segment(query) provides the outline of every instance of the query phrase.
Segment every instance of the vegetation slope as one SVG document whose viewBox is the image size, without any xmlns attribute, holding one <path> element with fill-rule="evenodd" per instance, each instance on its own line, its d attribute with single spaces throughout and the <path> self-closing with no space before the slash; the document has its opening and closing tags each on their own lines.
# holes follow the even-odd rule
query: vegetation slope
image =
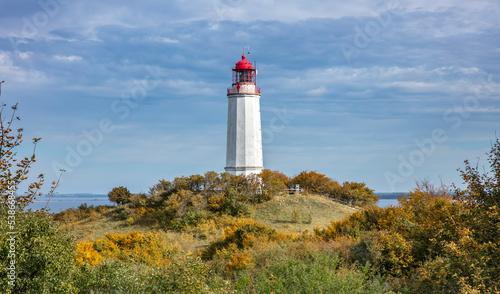
<svg viewBox="0 0 500 294">
<path fill-rule="evenodd" d="M 377 198 L 363 183 L 339 183 L 317 172 L 303 172 L 291 179 L 281 173 L 265 170 L 262 174 L 246 177 L 212 172 L 160 181 L 144 194 L 131 194 L 126 187 L 115 187 L 108 195 L 117 207 L 82 207 L 55 214 L 39 211 L 25 211 L 26 205 L 36 197 L 44 179 L 42 175 L 30 187 L 26 194 L 11 193 L 26 177 L 35 155 L 17 161 L 15 149 L 21 142 L 22 128 L 13 133 L 11 128 L 15 115 L 4 125 L 3 118 L 0 154 L 2 201 L 0 207 L 0 266 L 6 270 L 0 273 L 2 293 L 500 293 L 500 140 L 495 141 L 489 154 L 490 172 L 471 166 L 466 160 L 464 170 L 459 171 L 467 189 L 436 188 L 424 181 L 398 201 L 401 205 L 384 209 L 371 205 Z M 281 192 L 292 184 L 298 184 L 305 189 L 303 195 L 288 195 Z M 351 205 L 343 210 L 332 199 Z M 51 193 L 58 186 L 53 182 Z"/>
</svg>

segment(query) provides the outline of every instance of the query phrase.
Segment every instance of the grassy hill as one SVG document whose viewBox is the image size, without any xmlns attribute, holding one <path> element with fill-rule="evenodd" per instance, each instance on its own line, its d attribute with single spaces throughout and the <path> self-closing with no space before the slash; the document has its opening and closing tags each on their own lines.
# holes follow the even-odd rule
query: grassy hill
<svg viewBox="0 0 500 294">
<path fill-rule="evenodd" d="M 76 210 L 73 214 L 82 214 L 70 220 L 64 221 L 63 226 L 73 233 L 76 242 L 87 241 L 94 241 L 110 233 L 128 233 L 136 231 L 144 234 L 153 231 L 157 232 L 169 243 L 177 245 L 184 250 L 197 251 L 208 245 L 213 240 L 221 236 L 225 227 L 240 218 L 236 217 L 224 216 L 219 217 L 215 220 L 208 220 L 180 231 L 170 230 L 165 230 L 160 223 L 131 223 L 130 220 L 119 217 L 121 211 L 128 208 L 126 204 L 120 207 L 100 207 L 96 209 L 90 209 L 86 211 Z M 306 230 L 311 231 L 316 227 L 325 227 L 333 220 L 340 220 L 357 209 L 336 202 L 326 197 L 315 195 L 283 195 L 276 197 L 270 201 L 260 204 L 254 205 L 251 215 L 242 218 L 251 218 L 260 223 L 283 232 L 301 233 Z"/>
<path fill-rule="evenodd" d="M 317 195 L 288 195 L 286 196 L 277 196 L 271 201 L 256 206 L 253 218 L 260 223 L 283 232 L 288 232 L 299 233 L 308 230 L 310 231 L 316 227 L 323 227 L 329 225 L 332 220 L 339 220 L 358 209 L 338 203 L 329 198 Z"/>
</svg>

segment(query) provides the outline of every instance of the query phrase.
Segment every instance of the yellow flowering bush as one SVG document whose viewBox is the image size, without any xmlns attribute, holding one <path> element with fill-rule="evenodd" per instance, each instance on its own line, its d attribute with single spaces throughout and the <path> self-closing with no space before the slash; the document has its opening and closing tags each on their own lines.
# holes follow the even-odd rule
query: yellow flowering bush
<svg viewBox="0 0 500 294">
<path fill-rule="evenodd" d="M 77 244 L 77 262 L 80 264 L 86 262 L 92 266 L 100 262 L 104 258 L 116 259 L 126 261 L 131 259 L 150 266 L 160 266 L 169 264 L 168 256 L 171 250 L 165 243 L 158 234 L 154 233 L 143 234 L 138 232 L 132 232 L 129 234 L 107 234 L 105 238 L 98 239 L 94 242 L 81 242 Z"/>
<path fill-rule="evenodd" d="M 254 245 L 258 243 L 279 242 L 293 240 L 297 236 L 294 234 L 289 234 L 281 233 L 273 229 L 259 223 L 252 219 L 243 219 L 233 223 L 226 228 L 221 238 L 211 243 L 202 253 L 202 257 L 206 259 L 211 259 L 218 252 L 224 250 L 222 249 L 233 247 L 233 243 L 238 249 L 244 249 L 253 247 Z"/>
<path fill-rule="evenodd" d="M 240 270 L 244 269 L 253 268 L 255 265 L 253 258 L 247 253 L 239 253 L 234 255 L 230 261 L 226 264 L 226 270 L 229 271 Z"/>
<path fill-rule="evenodd" d="M 76 252 L 77 250 L 76 261 L 80 264 L 87 263 L 92 266 L 93 266 L 101 262 L 103 257 L 102 256 L 98 251 L 94 249 L 94 244 L 91 242 L 84 242 L 77 243 L 77 247 Z"/>
</svg>

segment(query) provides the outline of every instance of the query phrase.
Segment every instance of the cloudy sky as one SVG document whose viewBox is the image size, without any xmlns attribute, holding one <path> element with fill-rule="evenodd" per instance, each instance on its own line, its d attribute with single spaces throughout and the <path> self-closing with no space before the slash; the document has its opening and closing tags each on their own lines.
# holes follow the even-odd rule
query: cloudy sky
<svg viewBox="0 0 500 294">
<path fill-rule="evenodd" d="M 407 191 L 415 186 L 415 180 L 427 177 L 437 182 L 461 184 L 458 171 L 465 159 L 487 165 L 486 154 L 500 129 L 500 2 L 491 0 L 462 2 L 445 0 L 408 1 L 230 0 L 110 1 L 82 0 L 20 0 L 0 2 L 0 81 L 4 79 L 1 100 L 9 105 L 19 103 L 20 127 L 24 127 L 26 143 L 18 155 L 29 154 L 29 138 L 41 137 L 32 176 L 44 173 L 48 182 L 57 178 L 59 169 L 66 169 L 59 193 L 106 193 L 116 186 L 125 185 L 133 192 L 144 192 L 159 180 L 214 170 L 222 173 L 225 163 L 227 108 L 226 88 L 231 84 L 231 69 L 240 58 L 245 46 L 249 46 L 248 59 L 258 67 L 258 84 L 262 89 L 261 108 L 265 167 L 292 176 L 303 170 L 316 170 L 340 182 L 349 181 L 363 182 L 378 192 Z"/>
</svg>

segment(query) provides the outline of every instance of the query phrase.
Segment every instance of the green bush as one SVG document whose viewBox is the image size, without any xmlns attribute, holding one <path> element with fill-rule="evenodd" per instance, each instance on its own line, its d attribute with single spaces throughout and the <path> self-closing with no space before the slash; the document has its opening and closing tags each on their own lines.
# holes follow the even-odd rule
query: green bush
<svg viewBox="0 0 500 294">
<path fill-rule="evenodd" d="M 374 205 L 380 198 L 376 195 L 375 195 L 373 190 L 368 188 L 365 183 L 349 182 L 344 182 L 341 189 L 337 190 L 331 195 L 338 198 L 350 204 L 361 206 Z"/>
<path fill-rule="evenodd" d="M 294 208 L 291 215 L 291 223 L 299 223 L 301 220 L 301 213 L 299 209 L 295 208 Z"/>
<path fill-rule="evenodd" d="M 387 293 L 388 285 L 377 283 L 367 275 L 368 268 L 362 269 L 343 265 L 338 255 L 320 244 L 306 243 L 301 242 L 267 247 L 252 251 L 255 267 L 236 271 L 233 278 L 235 289 L 240 293 L 324 293 Z"/>
<path fill-rule="evenodd" d="M 131 201 L 132 196 L 131 192 L 125 187 L 121 186 L 120 187 L 116 187 L 111 190 L 108 194 L 109 201 L 114 202 L 120 205 L 127 203 Z"/>
<path fill-rule="evenodd" d="M 395 232 L 381 231 L 370 231 L 363 236 L 358 244 L 352 248 L 350 253 L 352 259 L 362 265 L 370 264 L 379 274 L 399 277 L 407 275 L 412 270 L 414 265 L 413 260 L 411 243 L 406 240 L 399 234 Z"/>
<path fill-rule="evenodd" d="M 161 292 L 161 287 L 157 284 L 152 283 L 155 277 L 161 274 L 153 269 L 140 265 L 136 265 L 130 262 L 126 263 L 119 261 L 107 259 L 95 266 L 91 266 L 87 264 L 83 264 L 80 268 L 78 274 L 75 279 L 75 283 L 79 291 L 74 293 L 157 293 Z"/>
<path fill-rule="evenodd" d="M 80 293 L 112 293 L 222 293 L 224 289 L 221 281 L 211 276 L 208 265 L 199 258 L 190 253 L 177 256 L 170 265 L 162 267 L 149 267 L 129 261 L 124 263 L 120 261 L 110 260 L 106 260 L 102 263 L 92 267 L 87 264 L 83 264 L 76 279 L 76 285 Z"/>
<path fill-rule="evenodd" d="M 5 270 L 0 271 L 2 283 L 0 289 L 2 293 L 48 293 L 74 293 L 75 287 L 73 280 L 76 269 L 74 261 L 74 246 L 68 233 L 60 229 L 51 221 L 50 216 L 43 213 L 29 212 L 18 212 L 16 216 L 15 255 L 16 278 L 14 287 L 9 286 Z M 5 269 L 9 266 L 10 257 L 8 258 L 10 245 L 8 239 L 11 235 L 6 234 L 8 227 L 6 223 L 7 215 L 5 208 L 2 208 L 1 218 L 2 223 L 0 230 L 0 268 Z"/>
<path fill-rule="evenodd" d="M 208 285 L 211 277 L 208 265 L 199 258 L 191 254 L 187 254 L 181 258 L 174 260 L 173 264 L 168 272 L 167 272 L 165 281 L 163 281 L 164 285 L 164 290 L 169 293 L 173 292 L 178 293 L 211 293 L 210 289 Z"/>
</svg>

